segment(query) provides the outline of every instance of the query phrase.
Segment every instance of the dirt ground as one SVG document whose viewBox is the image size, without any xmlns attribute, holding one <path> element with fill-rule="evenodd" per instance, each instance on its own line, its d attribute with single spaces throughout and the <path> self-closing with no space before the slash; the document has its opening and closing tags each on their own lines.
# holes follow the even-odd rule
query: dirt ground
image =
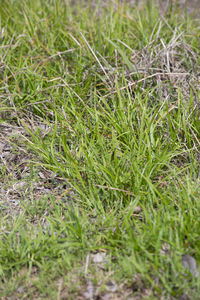
<svg viewBox="0 0 200 300">
<path fill-rule="evenodd" d="M 161 7 L 166 8 L 170 5 L 170 3 L 176 4 L 177 3 L 180 8 L 184 10 L 186 7 L 188 11 L 188 12 L 198 14 L 200 9 L 200 1 L 198 0 L 158 0 L 157 2 L 159 3 Z"/>
<path fill-rule="evenodd" d="M 162 12 L 164 13 L 168 8 L 171 4 L 175 6 L 176 4 L 182 11 L 183 9 L 183 14 L 186 8 L 189 13 L 193 13 L 197 16 L 199 15 L 200 7 L 200 0 L 155 0 L 158 6 L 160 6 Z M 134 5 L 136 4 L 140 7 L 145 2 L 149 0 L 121 0 L 122 2 L 126 2 L 132 4 L 130 5 Z M 104 2 L 109 2 L 109 0 L 104 0 Z M 119 1 L 120 3 L 120 0 Z"/>
</svg>

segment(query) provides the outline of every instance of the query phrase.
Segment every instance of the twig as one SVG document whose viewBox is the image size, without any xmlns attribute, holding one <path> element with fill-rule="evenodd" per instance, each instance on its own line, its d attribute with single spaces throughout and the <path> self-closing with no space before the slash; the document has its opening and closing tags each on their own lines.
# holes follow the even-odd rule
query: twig
<svg viewBox="0 0 200 300">
<path fill-rule="evenodd" d="M 85 277 L 87 275 L 88 267 L 90 256 L 90 255 L 89 253 L 86 257 L 86 260 L 84 273 Z"/>
<path fill-rule="evenodd" d="M 105 186 L 99 185 L 94 185 L 96 186 L 104 189 L 108 189 L 118 191 L 123 192 L 127 194 L 129 194 L 133 196 L 135 196 L 135 194 L 129 191 L 117 188 Z"/>
</svg>

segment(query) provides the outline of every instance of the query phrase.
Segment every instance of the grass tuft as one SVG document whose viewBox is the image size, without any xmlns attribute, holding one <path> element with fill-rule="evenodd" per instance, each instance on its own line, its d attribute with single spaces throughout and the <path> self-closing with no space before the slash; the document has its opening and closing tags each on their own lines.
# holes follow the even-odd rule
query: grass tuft
<svg viewBox="0 0 200 300">
<path fill-rule="evenodd" d="M 105 299 L 107 294 L 116 299 L 129 299 L 134 296 L 140 299 L 176 299 L 187 296 L 191 299 L 198 299 L 199 279 L 194 270 L 186 270 L 182 263 L 182 255 L 194 256 L 198 266 L 200 259 L 199 234 L 200 117 L 199 102 L 199 20 L 188 14 L 184 16 L 178 5 L 171 4 L 163 14 L 152 0 L 139 6 L 123 3 L 107 3 L 99 0 L 97 5 L 57 0 L 45 2 L 41 0 L 29 1 L 3 0 L 0 9 L 1 70 L 0 77 L 0 127 L 1 133 L 0 149 L 1 207 L 0 270 L 1 284 L 0 293 L 1 298 L 44 299 Z"/>
</svg>

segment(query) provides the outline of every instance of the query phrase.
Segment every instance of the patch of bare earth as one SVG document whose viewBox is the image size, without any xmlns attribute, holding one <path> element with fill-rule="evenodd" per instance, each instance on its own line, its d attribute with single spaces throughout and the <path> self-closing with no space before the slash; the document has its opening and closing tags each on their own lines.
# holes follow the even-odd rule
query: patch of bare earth
<svg viewBox="0 0 200 300">
<path fill-rule="evenodd" d="M 164 13 L 165 13 L 171 5 L 172 9 L 176 6 L 182 10 L 184 14 L 184 9 L 186 9 L 189 13 L 193 13 L 198 16 L 198 11 L 200 8 L 200 4 L 199 0 L 155 0 L 156 5 L 162 9 L 160 10 Z M 140 8 L 141 8 L 143 4 L 147 2 L 147 0 L 122 0 L 122 2 L 125 2 L 130 4 L 131 5 L 136 5 Z"/>
<path fill-rule="evenodd" d="M 41 167 L 35 166 L 30 162 L 33 160 L 37 160 L 33 153 L 28 150 L 24 138 L 28 134 L 23 127 L 4 122 L 0 124 L 0 199 L 1 216 L 7 216 L 13 217 L 20 214 L 24 209 L 24 204 L 30 205 L 35 204 L 45 196 L 51 195 L 59 198 L 66 190 L 66 185 L 64 181 L 52 172 Z"/>
</svg>

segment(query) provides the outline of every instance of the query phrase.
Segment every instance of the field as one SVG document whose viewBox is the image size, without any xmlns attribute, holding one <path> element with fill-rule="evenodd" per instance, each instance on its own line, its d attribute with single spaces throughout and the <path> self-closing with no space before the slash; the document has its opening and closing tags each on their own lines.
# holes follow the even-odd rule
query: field
<svg viewBox="0 0 200 300">
<path fill-rule="evenodd" d="M 167 1 L 160 7 L 152 1 L 130 1 L 107 1 L 21 0 L 1 0 L 0 13 L 0 216 L 0 300 L 21 299 L 133 300 L 138 299 L 199 300 L 200 284 L 199 268 L 200 260 L 200 48 L 200 20 L 197 7 L 193 10 L 174 1 Z"/>
</svg>

